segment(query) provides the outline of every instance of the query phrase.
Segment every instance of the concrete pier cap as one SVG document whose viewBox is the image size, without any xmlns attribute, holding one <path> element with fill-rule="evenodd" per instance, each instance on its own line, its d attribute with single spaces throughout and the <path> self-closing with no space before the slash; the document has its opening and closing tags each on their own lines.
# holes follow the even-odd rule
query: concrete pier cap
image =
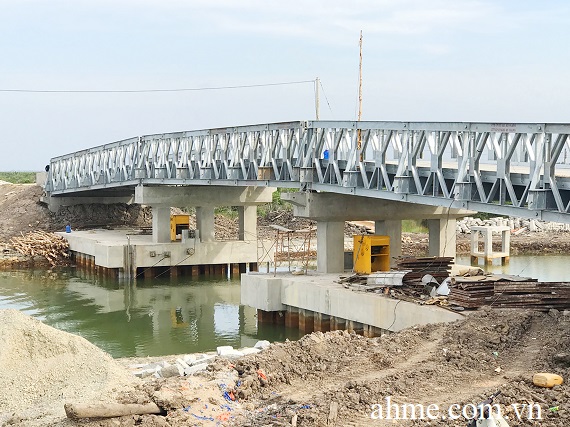
<svg viewBox="0 0 570 427">
<path fill-rule="evenodd" d="M 401 255 L 401 221 L 405 219 L 427 220 L 429 232 L 429 256 L 448 256 L 455 257 L 456 249 L 456 219 L 473 214 L 472 210 L 452 209 L 439 206 L 421 205 L 412 203 L 359 196 L 331 193 L 298 192 L 282 194 L 282 198 L 293 204 L 295 216 L 311 219 L 317 221 L 317 271 L 324 273 L 342 273 L 344 264 L 344 221 L 358 220 L 375 221 L 375 233 L 390 236 L 390 258 Z"/>
<path fill-rule="evenodd" d="M 257 205 L 271 202 L 273 193 L 276 188 L 264 187 L 255 187 L 251 186 L 245 187 L 209 186 L 146 186 L 140 185 L 135 188 L 135 193 L 134 202 L 139 204 L 153 206 L 181 207 L 196 206 L 205 207 Z"/>
</svg>

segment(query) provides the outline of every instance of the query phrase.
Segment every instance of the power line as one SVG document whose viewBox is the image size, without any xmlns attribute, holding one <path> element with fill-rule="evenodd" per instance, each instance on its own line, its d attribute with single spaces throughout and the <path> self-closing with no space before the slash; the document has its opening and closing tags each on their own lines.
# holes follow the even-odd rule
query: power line
<svg viewBox="0 0 570 427">
<path fill-rule="evenodd" d="M 145 93 L 168 92 L 202 91 L 217 90 L 251 88 L 277 86 L 303 84 L 309 83 L 314 84 L 315 80 L 303 80 L 301 81 L 295 81 L 245 85 L 223 86 L 202 87 L 196 88 L 184 88 L 162 89 L 148 89 L 126 90 L 45 90 L 23 89 L 0 89 L 0 92 L 27 93 Z"/>
<path fill-rule="evenodd" d="M 319 82 L 321 89 L 322 87 L 323 94 L 325 98 L 327 104 L 332 114 L 332 109 L 323 87 L 322 83 L 319 78 Z"/>
</svg>

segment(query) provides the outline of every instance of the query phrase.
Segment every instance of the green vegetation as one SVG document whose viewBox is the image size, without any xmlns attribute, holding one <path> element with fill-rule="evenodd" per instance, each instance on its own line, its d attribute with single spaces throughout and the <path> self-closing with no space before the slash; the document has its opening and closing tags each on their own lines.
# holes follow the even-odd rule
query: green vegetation
<svg viewBox="0 0 570 427">
<path fill-rule="evenodd" d="M 36 177 L 35 172 L 0 172 L 0 180 L 16 184 L 20 184 L 35 183 Z"/>
<path fill-rule="evenodd" d="M 417 233 L 428 233 L 428 231 L 427 224 L 420 220 L 403 220 L 402 223 L 402 232 Z"/>
<path fill-rule="evenodd" d="M 292 211 L 292 205 L 281 198 L 281 193 L 293 192 L 300 191 L 297 189 L 281 188 L 277 188 L 277 190 L 273 193 L 272 197 L 272 201 L 273 202 L 258 206 L 258 215 L 262 216 L 266 216 L 270 212 L 279 210 Z"/>
<path fill-rule="evenodd" d="M 223 206 L 219 207 L 216 207 L 213 212 L 217 215 L 221 215 L 228 218 L 233 219 L 237 218 L 238 216 L 238 212 L 237 207 L 227 206 Z"/>
</svg>

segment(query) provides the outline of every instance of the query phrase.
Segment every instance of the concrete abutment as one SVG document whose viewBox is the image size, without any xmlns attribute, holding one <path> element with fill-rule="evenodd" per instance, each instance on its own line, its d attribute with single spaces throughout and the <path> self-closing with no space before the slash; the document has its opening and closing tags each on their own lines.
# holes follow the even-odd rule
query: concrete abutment
<svg viewBox="0 0 570 427">
<path fill-rule="evenodd" d="M 371 337 L 390 331 L 396 331 L 416 325 L 453 321 L 462 318 L 462 315 L 434 306 L 421 305 L 388 297 L 380 294 L 352 291 L 335 282 L 339 279 L 337 274 L 322 274 L 316 273 L 305 276 L 297 276 L 286 273 L 274 275 L 255 273 L 241 275 L 241 303 L 256 308 L 258 312 L 258 321 L 262 323 L 276 322 L 278 312 L 283 325 L 290 328 L 297 328 L 305 334 L 315 331 L 344 330 Z"/>
<path fill-rule="evenodd" d="M 73 231 L 69 233 L 57 233 L 67 240 L 79 266 L 106 273 L 109 268 L 120 278 L 142 278 L 190 276 L 204 275 L 237 277 L 241 274 L 258 269 L 257 244 L 251 244 L 257 241 L 257 208 L 259 204 L 271 202 L 274 189 L 255 187 L 216 187 L 215 192 L 211 186 L 139 186 L 135 187 L 134 202 L 152 207 L 152 236 L 146 236 L 135 230 L 107 230 Z M 239 227 L 238 240 L 215 240 L 214 209 L 219 206 L 237 206 Z M 194 237 L 185 236 L 181 241 L 171 241 L 171 207 L 196 207 L 196 232 Z M 81 201 L 88 204 L 94 201 L 89 197 L 82 197 Z M 58 202 L 63 205 L 68 202 L 62 197 Z M 79 203 L 76 197 L 70 203 Z"/>
</svg>

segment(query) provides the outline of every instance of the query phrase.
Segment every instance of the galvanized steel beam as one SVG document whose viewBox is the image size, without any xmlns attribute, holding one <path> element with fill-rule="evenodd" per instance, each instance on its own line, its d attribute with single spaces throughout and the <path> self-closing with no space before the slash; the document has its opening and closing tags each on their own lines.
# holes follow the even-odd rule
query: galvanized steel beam
<svg viewBox="0 0 570 427">
<path fill-rule="evenodd" d="M 570 223 L 570 124 L 395 122 L 302 121 L 140 136 L 51 159 L 46 190 L 52 197 L 115 187 L 131 187 L 135 185 L 172 185 L 277 186 L 351 194 L 454 208 L 474 209 L 487 212 L 525 217 L 540 217 Z M 359 130 L 362 142 L 359 149 L 357 142 Z"/>
</svg>

